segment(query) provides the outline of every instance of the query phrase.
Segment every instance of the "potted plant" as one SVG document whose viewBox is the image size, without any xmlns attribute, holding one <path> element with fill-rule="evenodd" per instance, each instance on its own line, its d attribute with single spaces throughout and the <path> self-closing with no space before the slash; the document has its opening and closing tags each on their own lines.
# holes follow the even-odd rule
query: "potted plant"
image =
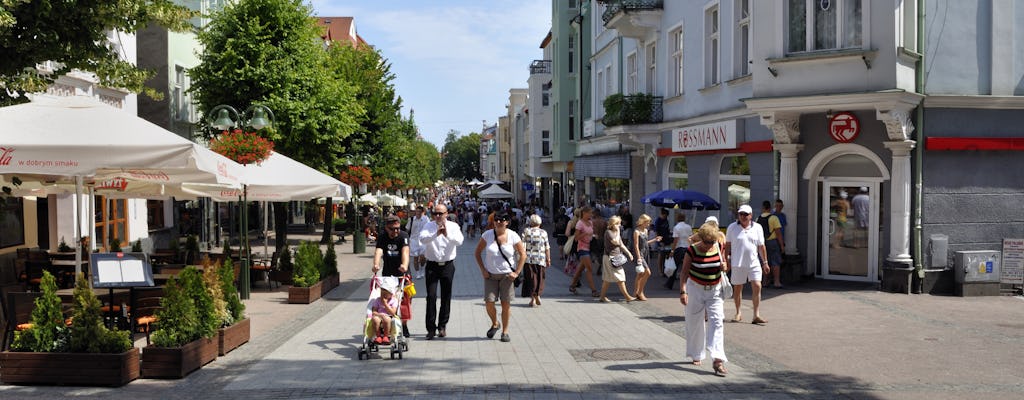
<svg viewBox="0 0 1024 400">
<path fill-rule="evenodd" d="M 40 287 L 42 292 L 32 313 L 32 324 L 30 328 L 16 333 L 11 351 L 0 353 L 0 381 L 9 384 L 37 383 L 41 384 L 121 386 L 139 377 L 139 350 L 135 348 L 127 331 L 107 329 L 103 324 L 99 301 L 82 275 L 78 275 L 74 292 L 71 316 L 66 319 L 62 312 L 61 300 L 56 293 L 56 281 L 49 272 L 44 272 Z"/>
<path fill-rule="evenodd" d="M 161 310 L 157 311 L 157 330 L 151 334 L 152 344 L 143 349 L 141 373 L 144 378 L 181 378 L 215 359 L 218 352 L 217 342 L 215 338 L 220 322 L 216 316 L 213 299 L 207 290 L 198 269 L 193 266 L 188 266 L 176 277 L 169 280 L 165 288 L 165 294 L 161 302 Z"/>
<path fill-rule="evenodd" d="M 322 290 L 322 296 L 339 286 L 340 282 L 339 272 L 337 266 L 337 258 L 333 243 L 329 243 L 325 254 L 323 258 L 322 266 L 320 270 L 320 275 L 323 281 Z"/>
<path fill-rule="evenodd" d="M 234 283 L 234 268 L 231 260 L 227 259 L 217 267 L 209 265 L 208 260 L 203 274 L 204 280 L 214 301 L 216 312 L 221 321 L 221 326 L 218 330 L 218 355 L 224 355 L 250 340 L 250 320 L 244 316 L 245 305 L 241 301 Z"/>
<path fill-rule="evenodd" d="M 323 259 L 318 245 L 310 241 L 304 241 L 299 247 L 296 252 L 293 279 L 293 286 L 289 288 L 289 293 L 288 302 L 295 304 L 308 304 L 320 298 L 322 291 L 320 279 L 320 270 Z"/>
<path fill-rule="evenodd" d="M 184 264 L 194 264 L 198 258 L 200 250 L 199 246 L 198 237 L 195 235 L 190 235 L 186 238 L 185 251 L 186 251 L 185 255 Z"/>
<path fill-rule="evenodd" d="M 116 238 L 111 238 L 108 245 L 109 247 L 109 252 L 120 252 L 122 251 L 121 244 L 120 240 Z"/>
<path fill-rule="evenodd" d="M 142 247 L 141 239 L 137 239 L 132 245 L 131 250 L 133 252 L 140 253 L 138 252 L 143 252 L 143 245 Z"/>
<path fill-rule="evenodd" d="M 292 262 L 291 253 L 287 246 L 285 246 L 280 254 L 278 262 L 278 268 L 271 270 L 271 279 L 280 283 L 289 285 L 293 283 L 293 278 L 294 266 Z"/>
<path fill-rule="evenodd" d="M 57 251 L 61 253 L 73 253 L 74 249 L 69 246 L 65 241 L 64 237 L 62 236 L 60 241 L 57 247 Z"/>
</svg>

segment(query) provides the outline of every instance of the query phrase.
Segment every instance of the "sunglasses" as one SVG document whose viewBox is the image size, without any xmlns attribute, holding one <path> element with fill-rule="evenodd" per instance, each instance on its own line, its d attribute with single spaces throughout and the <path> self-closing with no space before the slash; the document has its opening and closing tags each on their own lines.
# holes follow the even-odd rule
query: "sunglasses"
<svg viewBox="0 0 1024 400">
<path fill-rule="evenodd" d="M 737 213 L 741 216 L 747 216 L 752 215 L 748 213 L 740 212 L 742 213 Z"/>
<path fill-rule="evenodd" d="M 448 212 L 441 212 L 435 211 L 431 213 L 433 214 L 431 215 L 436 216 L 442 216 L 446 214 Z"/>
<path fill-rule="evenodd" d="M 495 221 L 498 222 L 507 222 L 510 220 L 506 218 L 496 218 Z"/>
<path fill-rule="evenodd" d="M 400 227 L 396 227 L 398 226 L 394 227 L 387 227 L 388 230 L 391 231 L 395 232 L 400 230 Z"/>
</svg>

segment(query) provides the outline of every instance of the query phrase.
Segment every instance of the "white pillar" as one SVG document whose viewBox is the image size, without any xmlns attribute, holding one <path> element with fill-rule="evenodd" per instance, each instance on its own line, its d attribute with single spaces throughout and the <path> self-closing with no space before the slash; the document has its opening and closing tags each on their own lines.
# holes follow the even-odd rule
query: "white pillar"
<svg viewBox="0 0 1024 400">
<path fill-rule="evenodd" d="M 784 202 L 784 211 L 787 215 L 787 225 L 784 238 L 786 245 L 785 254 L 799 254 L 798 247 L 796 241 L 798 227 L 797 220 L 797 213 L 799 209 L 798 198 L 798 178 L 797 155 L 805 146 L 801 144 L 774 144 L 773 148 L 780 152 L 781 158 L 779 176 L 779 198 Z"/>
<path fill-rule="evenodd" d="M 884 146 L 893 152 L 891 179 L 890 220 L 890 254 L 886 257 L 889 261 L 909 264 L 913 261 L 909 253 L 910 233 L 910 204 L 911 168 L 910 151 L 915 147 L 915 141 L 911 140 L 885 141 Z"/>
</svg>

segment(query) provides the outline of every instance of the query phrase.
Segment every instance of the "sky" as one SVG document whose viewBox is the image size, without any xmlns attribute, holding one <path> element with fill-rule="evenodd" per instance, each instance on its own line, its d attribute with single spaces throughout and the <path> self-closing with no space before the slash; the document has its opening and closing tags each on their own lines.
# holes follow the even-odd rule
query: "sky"
<svg viewBox="0 0 1024 400">
<path fill-rule="evenodd" d="M 410 110 L 415 110 L 414 117 L 423 138 L 441 148 L 449 130 L 457 130 L 463 135 L 481 131 L 484 119 L 491 126 L 505 114 L 510 88 L 526 88 L 530 62 L 544 57 L 540 44 L 550 29 L 551 0 L 312 0 L 313 12 L 320 17 L 354 17 L 357 33 L 370 44 L 376 47 L 388 61 L 396 78 L 393 83 L 403 102 L 402 114 L 408 116 Z"/>
</svg>

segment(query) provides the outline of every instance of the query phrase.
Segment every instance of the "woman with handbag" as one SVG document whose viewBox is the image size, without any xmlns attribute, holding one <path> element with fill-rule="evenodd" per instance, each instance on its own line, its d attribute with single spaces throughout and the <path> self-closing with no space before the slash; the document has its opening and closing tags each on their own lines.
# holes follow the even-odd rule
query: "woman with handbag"
<svg viewBox="0 0 1024 400">
<path fill-rule="evenodd" d="M 529 227 L 524 230 L 523 237 L 527 257 L 525 275 L 523 286 L 523 297 L 530 297 L 530 307 L 536 307 L 541 305 L 540 297 L 544 289 L 545 274 L 547 267 L 551 266 L 550 246 L 547 232 L 541 228 L 542 219 L 537 213 L 529 216 Z"/>
<path fill-rule="evenodd" d="M 638 219 L 634 228 L 632 241 L 636 258 L 636 269 L 637 275 L 635 285 L 634 297 L 640 301 L 646 301 L 645 289 L 647 281 L 652 276 L 652 270 L 649 264 L 649 246 L 653 243 L 661 242 L 662 236 L 649 237 L 652 218 L 646 214 L 642 214 Z"/>
<path fill-rule="evenodd" d="M 577 283 L 580 282 L 581 276 L 585 277 L 590 288 L 592 297 L 599 297 L 598 292 L 593 282 L 591 252 L 590 244 L 594 238 L 593 210 L 589 207 L 582 207 L 580 210 L 580 219 L 575 225 L 575 231 L 574 236 L 577 247 L 578 265 L 571 281 L 569 290 L 572 294 L 576 294 Z"/>
<path fill-rule="evenodd" d="M 625 274 L 624 267 L 628 260 L 634 259 L 628 248 L 622 243 L 620 234 L 621 220 L 620 216 L 612 216 L 608 221 L 606 231 L 604 235 L 604 247 L 607 251 L 602 258 L 602 287 L 600 293 L 600 301 L 607 303 L 611 301 L 606 297 L 606 291 L 611 283 L 616 283 L 619 289 L 622 293 L 627 303 L 635 299 L 629 295 L 625 285 Z"/>
<path fill-rule="evenodd" d="M 705 223 L 696 234 L 700 240 L 690 245 L 686 249 L 680 276 L 680 300 L 685 308 L 686 338 L 686 355 L 691 358 L 693 364 L 700 366 L 708 351 L 713 359 L 713 367 L 716 375 L 725 376 L 727 371 L 724 365 L 727 361 L 724 350 L 724 301 L 729 284 L 723 279 L 728 269 L 721 247 L 718 241 L 720 232 L 715 224 Z"/>
<path fill-rule="evenodd" d="M 508 334 L 510 315 L 510 306 L 514 293 L 514 281 L 523 271 L 526 258 L 525 246 L 517 233 L 507 228 L 511 217 L 507 212 L 503 211 L 495 214 L 493 229 L 488 230 L 482 234 L 475 251 L 475 258 L 484 280 L 486 312 L 491 321 L 491 325 L 485 334 L 490 340 L 501 329 L 501 342 L 507 342 L 511 340 Z M 501 323 L 498 322 L 495 302 L 500 300 L 502 309 Z M 482 255 L 486 250 L 486 258 Z"/>
</svg>

